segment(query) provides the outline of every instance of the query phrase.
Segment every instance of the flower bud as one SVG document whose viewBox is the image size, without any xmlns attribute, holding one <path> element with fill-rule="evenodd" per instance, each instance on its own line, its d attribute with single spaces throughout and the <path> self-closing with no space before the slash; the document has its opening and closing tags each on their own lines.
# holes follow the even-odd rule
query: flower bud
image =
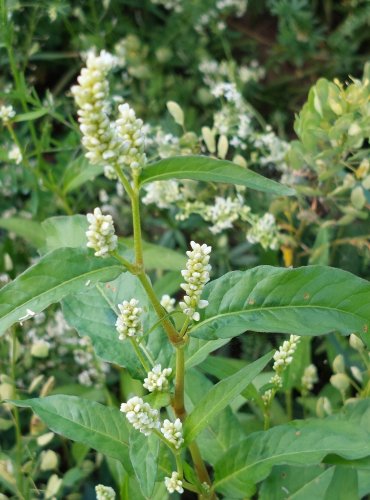
<svg viewBox="0 0 370 500">
<path fill-rule="evenodd" d="M 364 345 L 362 341 L 357 335 L 353 334 L 351 334 L 349 338 L 349 342 L 351 347 L 356 350 L 360 352 L 364 349 Z"/>
<path fill-rule="evenodd" d="M 333 371 L 338 374 L 340 373 L 344 373 L 345 371 L 345 366 L 344 359 L 343 355 L 340 354 L 336 356 L 333 362 Z"/>
<path fill-rule="evenodd" d="M 338 373 L 330 377 L 330 383 L 337 389 L 342 393 L 344 393 L 348 388 L 350 383 L 349 380 L 348 376 L 343 373 Z"/>
<path fill-rule="evenodd" d="M 52 470 L 56 469 L 58 464 L 58 455 L 52 450 L 46 450 L 41 453 L 41 460 L 40 467 L 41 471 L 45 471 Z"/>
<path fill-rule="evenodd" d="M 320 397 L 317 401 L 316 408 L 316 413 L 319 418 L 322 418 L 328 415 L 331 415 L 332 411 L 331 403 L 330 402 L 328 398 L 324 397 Z"/>
</svg>

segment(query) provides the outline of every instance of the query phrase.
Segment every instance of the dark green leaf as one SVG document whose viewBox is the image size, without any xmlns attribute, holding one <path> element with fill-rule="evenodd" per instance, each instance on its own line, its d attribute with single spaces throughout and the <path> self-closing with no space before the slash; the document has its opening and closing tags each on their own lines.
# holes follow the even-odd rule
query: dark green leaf
<svg viewBox="0 0 370 500">
<path fill-rule="evenodd" d="M 116 408 L 108 407 L 92 401 L 72 396 L 56 395 L 46 397 L 20 401 L 11 401 L 17 406 L 31 408 L 52 431 L 62 435 L 69 439 L 83 443 L 96 450 L 120 461 L 128 472 L 132 470 L 129 457 L 129 435 L 126 420 L 123 414 Z"/>
<path fill-rule="evenodd" d="M 32 220 L 13 217 L 13 218 L 0 219 L 0 227 L 14 233 L 25 240 L 36 248 L 38 248 L 43 245 L 45 236 L 43 229 L 40 223 Z"/>
<path fill-rule="evenodd" d="M 28 310 L 38 313 L 53 303 L 58 302 L 68 294 L 75 293 L 89 285 L 93 285 L 100 281 L 109 281 L 117 277 L 123 269 L 115 260 L 110 258 L 104 259 L 95 257 L 86 249 L 63 248 L 54 251 L 46 255 L 13 281 L 0 290 L 0 332 L 4 331 L 10 326 L 28 314 Z"/>
<path fill-rule="evenodd" d="M 62 188 L 64 193 L 70 192 L 76 189 L 87 182 L 87 181 L 95 179 L 98 175 L 102 174 L 104 169 L 101 165 L 91 165 L 88 161 L 84 156 L 80 156 L 74 160 L 68 165 L 66 169 L 62 180 L 63 186 Z"/>
<path fill-rule="evenodd" d="M 201 321 L 191 329 L 190 334 L 205 339 L 228 338 L 238 335 L 248 330 L 264 332 L 297 334 L 298 335 L 319 335 L 334 331 L 344 334 L 357 333 L 370 346 L 369 328 L 370 322 L 370 283 L 343 270 L 320 266 L 310 266 L 294 269 L 284 269 L 267 266 L 261 266 L 244 272 L 240 271 L 231 272 L 207 285 L 202 296 L 209 301 L 209 306 L 201 312 Z"/>
<path fill-rule="evenodd" d="M 246 186 L 252 189 L 273 193 L 277 195 L 290 195 L 294 194 L 294 190 L 262 176 L 248 169 L 239 166 L 227 160 L 219 160 L 214 158 L 203 156 L 178 156 L 164 159 L 147 166 L 142 172 L 140 178 L 141 185 L 155 181 L 174 179 L 188 179 L 211 182 L 227 183 Z"/>
<path fill-rule="evenodd" d="M 50 111 L 46 108 L 40 108 L 40 109 L 33 111 L 16 115 L 12 121 L 16 122 L 31 121 L 39 118 L 47 114 Z"/>
</svg>

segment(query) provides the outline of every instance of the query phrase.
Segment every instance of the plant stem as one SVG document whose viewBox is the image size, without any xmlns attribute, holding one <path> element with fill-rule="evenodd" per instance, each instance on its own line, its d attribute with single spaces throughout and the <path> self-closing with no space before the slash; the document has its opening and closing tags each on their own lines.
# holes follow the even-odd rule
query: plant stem
<svg viewBox="0 0 370 500">
<path fill-rule="evenodd" d="M 150 370 L 150 368 L 138 344 L 134 338 L 130 337 L 130 341 L 141 363 L 143 367 L 147 374 Z"/>
<path fill-rule="evenodd" d="M 201 483 L 206 483 L 211 486 L 211 481 L 208 472 L 201 456 L 199 448 L 196 442 L 194 440 L 189 446 L 189 450 L 191 454 L 194 465 L 197 472 L 198 477 Z M 215 498 L 212 494 L 212 497 Z"/>
<path fill-rule="evenodd" d="M 184 350 L 181 346 L 176 349 L 176 364 L 175 387 L 175 392 L 172 405 L 174 409 L 176 415 L 182 422 L 186 417 L 186 413 L 184 400 L 185 384 L 185 355 Z"/>
<path fill-rule="evenodd" d="M 288 420 L 292 420 L 293 418 L 293 413 L 292 396 L 292 392 L 291 390 L 287 390 L 285 393 L 285 397 L 287 414 Z"/>
<path fill-rule="evenodd" d="M 132 215 L 133 221 L 134 239 L 135 257 L 135 261 L 138 268 L 143 268 L 144 264 L 143 259 L 142 238 L 141 229 L 140 216 L 139 195 L 139 191 L 137 185 L 137 180 L 135 177 L 135 187 L 131 198 L 132 204 Z"/>
<path fill-rule="evenodd" d="M 117 251 L 111 252 L 111 254 L 114 258 L 115 258 L 125 267 L 132 273 L 134 273 L 134 267 L 130 262 L 120 255 L 119 255 Z"/>
</svg>

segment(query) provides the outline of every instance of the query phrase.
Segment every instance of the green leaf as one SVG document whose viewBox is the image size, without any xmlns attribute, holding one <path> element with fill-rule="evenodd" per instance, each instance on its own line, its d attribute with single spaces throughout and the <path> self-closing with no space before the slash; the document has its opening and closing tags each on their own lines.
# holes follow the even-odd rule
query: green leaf
<svg viewBox="0 0 370 500">
<path fill-rule="evenodd" d="M 244 272 L 240 271 L 231 272 L 205 286 L 202 298 L 209 301 L 209 306 L 201 312 L 201 321 L 190 330 L 191 335 L 206 339 L 229 338 L 241 334 L 247 330 L 277 333 L 286 333 L 311 336 L 325 334 L 335 330 L 343 334 L 357 333 L 370 346 L 369 330 L 370 318 L 370 284 L 366 281 L 342 270 L 321 266 L 310 266 L 294 269 L 285 269 L 266 266 L 261 266 Z"/>
<path fill-rule="evenodd" d="M 201 181 L 227 183 L 246 186 L 256 190 L 273 193 L 277 195 L 294 195 L 294 190 L 262 176 L 250 170 L 246 169 L 226 160 L 219 160 L 214 158 L 203 156 L 176 156 L 161 160 L 150 165 L 143 169 L 140 178 L 141 186 L 149 182 L 173 179 L 189 179 Z"/>
<path fill-rule="evenodd" d="M 40 223 L 32 220 L 14 217 L 12 218 L 0 219 L 0 227 L 14 233 L 25 240 L 29 243 L 36 248 L 38 248 L 43 245 L 45 236 L 43 229 Z"/>
<path fill-rule="evenodd" d="M 315 242 L 311 250 L 311 254 L 309 260 L 309 264 L 328 265 L 330 257 L 330 238 L 329 229 L 325 227 L 321 227 L 318 232 L 316 237 Z"/>
<path fill-rule="evenodd" d="M 92 342 L 97 355 L 106 361 L 117 364 L 128 369 L 131 375 L 136 378 L 143 378 L 146 374 L 139 361 L 132 345 L 128 339 L 123 341 L 119 340 L 115 325 L 117 317 L 117 305 L 124 300 L 137 299 L 144 310 L 142 320 L 144 333 L 148 332 L 158 320 L 157 316 L 149 302 L 145 291 L 136 276 L 126 272 L 121 274 L 115 281 L 94 287 L 90 287 L 79 293 L 67 297 L 63 302 L 63 312 L 68 323 L 75 328 L 81 336 L 89 336 Z M 158 327 L 153 330 L 143 342 L 155 363 L 159 363 L 163 366 L 168 366 L 172 353 L 172 349 L 162 329 Z"/>
<path fill-rule="evenodd" d="M 68 193 L 76 189 L 87 182 L 87 181 L 95 179 L 99 175 L 103 173 L 104 168 L 100 165 L 91 165 L 88 161 L 84 156 L 80 156 L 69 163 L 64 173 L 62 181 L 63 186 L 62 189 L 64 193 Z"/>
<path fill-rule="evenodd" d="M 324 419 L 314 419 L 303 421 L 294 421 L 286 425 L 278 426 L 267 431 L 254 433 L 249 436 L 238 445 L 230 449 L 219 461 L 215 466 L 215 490 L 238 499 L 253 495 L 256 489 L 256 484 L 268 476 L 273 466 L 286 464 L 304 466 L 317 465 L 330 454 L 337 455 L 349 460 L 354 460 L 369 456 L 370 452 L 370 434 L 369 430 L 370 410 L 370 400 L 364 400 L 345 408 L 343 413 Z"/>
<path fill-rule="evenodd" d="M 159 438 L 153 434 L 148 437 L 131 427 L 129 436 L 130 450 L 130 458 L 134 471 L 142 492 L 145 497 L 151 498 L 152 493 L 155 485 L 157 474 L 157 467 L 159 448 Z"/>
<path fill-rule="evenodd" d="M 96 402 L 72 396 L 57 395 L 20 401 L 12 401 L 16 406 L 21 407 L 31 408 L 52 431 L 62 435 L 69 439 L 82 443 L 121 462 L 127 471 L 132 471 L 129 455 L 129 434 L 125 417 L 118 409 L 104 406 Z"/>
<path fill-rule="evenodd" d="M 23 317 L 28 315 L 28 310 L 39 313 L 51 304 L 59 301 L 67 295 L 85 288 L 86 284 L 94 284 L 100 281 L 110 281 L 119 275 L 123 268 L 113 259 L 100 259 L 95 257 L 86 249 L 79 249 L 65 248 L 56 250 L 46 255 L 13 281 L 0 290 L 0 332 L 4 332 L 9 327 Z"/>
<path fill-rule="evenodd" d="M 315 498 L 315 500 L 344 500 L 361 498 L 358 491 L 358 480 L 357 471 L 353 468 L 341 466 L 337 466 L 329 469 L 305 485 L 299 490 L 294 492 L 291 496 L 291 500 L 305 500 L 308 498 Z"/>
<path fill-rule="evenodd" d="M 143 241 L 143 251 L 145 266 L 148 269 L 178 271 L 184 268 L 186 264 L 186 257 L 183 255 L 169 248 Z M 133 238 L 119 238 L 119 241 L 123 243 L 127 248 L 132 249 L 134 248 L 134 242 Z"/>
<path fill-rule="evenodd" d="M 186 356 L 185 365 L 186 369 L 196 366 L 203 362 L 208 356 L 212 352 L 220 348 L 224 345 L 229 342 L 229 339 L 220 339 L 212 341 L 205 341 L 191 336 L 189 343 L 186 347 Z"/>
<path fill-rule="evenodd" d="M 49 110 L 46 108 L 40 108 L 40 109 L 33 111 L 16 115 L 12 121 L 15 122 L 31 121 L 39 118 L 47 114 L 48 114 Z"/>
<path fill-rule="evenodd" d="M 210 420 L 214 417 L 222 410 L 246 388 L 263 369 L 272 357 L 272 353 L 269 353 L 258 360 L 248 365 L 233 375 L 217 383 L 199 402 L 187 418 L 184 427 L 184 438 L 186 443 L 192 442 L 196 437 L 208 424 Z"/>
</svg>

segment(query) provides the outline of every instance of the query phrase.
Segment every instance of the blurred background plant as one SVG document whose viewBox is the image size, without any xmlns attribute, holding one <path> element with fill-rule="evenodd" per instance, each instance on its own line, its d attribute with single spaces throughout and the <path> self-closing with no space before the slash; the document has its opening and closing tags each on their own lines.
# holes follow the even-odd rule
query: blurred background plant
<svg viewBox="0 0 370 500">
<path fill-rule="evenodd" d="M 82 151 L 70 87 L 74 83 L 88 51 L 106 49 L 116 57 L 116 66 L 110 82 L 112 107 L 127 100 L 145 124 L 147 154 L 150 161 L 177 155 L 202 154 L 227 159 L 295 188 L 297 197 L 276 199 L 267 194 L 239 188 L 182 181 L 167 181 L 149 184 L 142 193 L 145 239 L 162 246 L 146 248 L 153 269 L 164 259 L 161 247 L 167 247 L 168 262 L 151 276 L 159 291 L 177 296 L 182 258 L 190 238 L 213 245 L 213 278 L 235 268 L 245 269 L 259 264 L 286 265 L 326 264 L 341 267 L 368 279 L 369 273 L 369 238 L 368 209 L 370 200 L 369 125 L 370 69 L 368 59 L 370 8 L 369 1 L 248 0 L 112 0 L 75 2 L 38 0 L 33 2 L 0 0 L 0 287 L 10 281 L 53 244 L 41 223 L 47 219 L 56 239 L 75 232 L 75 225 L 63 226 L 62 234 L 52 217 L 89 212 L 96 204 L 113 216 L 123 242 L 129 247 L 131 230 L 128 203 L 118 185 L 102 176 L 103 166 L 89 164 Z M 47 314 L 24 319 L 1 346 L 1 400 L 19 394 L 47 394 L 53 391 L 81 395 L 110 404 L 140 392 L 137 382 L 117 366 L 109 372 L 94 353 L 88 341 L 69 328 L 60 310 L 51 309 Z M 87 496 L 97 481 L 109 484 L 122 473 L 116 463 L 102 457 L 47 432 L 39 421 L 28 422 L 3 404 L 0 420 L 3 452 L 0 458 L 0 483 L 8 495 L 21 498 L 34 488 L 47 489 L 48 499 L 58 494 L 73 499 L 83 490 Z M 278 395 L 271 403 L 271 422 L 280 424 L 287 416 L 330 413 L 351 396 L 364 394 L 368 378 L 368 355 L 334 335 L 298 344 L 294 362 L 283 377 L 282 400 Z M 263 333 L 238 339 L 219 351 L 219 356 L 234 355 L 236 363 L 255 358 L 280 341 Z M 203 373 L 217 378 L 219 371 L 211 359 L 200 365 Z M 250 429 L 259 428 L 259 420 L 249 414 L 245 417 Z M 329 366 L 342 355 L 345 365 L 335 362 L 334 376 Z M 20 448 L 20 429 L 28 446 Z M 23 478 L 19 490 L 13 471 Z M 268 373 L 261 378 L 261 386 L 269 383 Z M 312 361 L 318 368 L 318 383 Z"/>
</svg>

